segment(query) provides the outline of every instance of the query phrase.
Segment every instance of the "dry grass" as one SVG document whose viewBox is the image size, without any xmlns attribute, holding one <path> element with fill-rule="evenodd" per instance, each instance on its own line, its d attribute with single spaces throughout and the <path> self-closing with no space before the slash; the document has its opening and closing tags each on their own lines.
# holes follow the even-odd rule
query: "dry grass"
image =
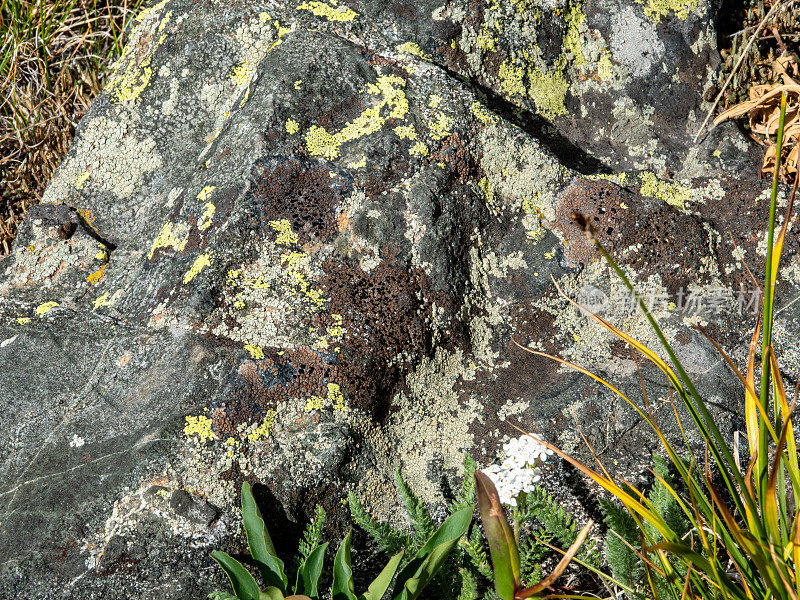
<svg viewBox="0 0 800 600">
<path fill-rule="evenodd" d="M 19 223 L 27 208 L 39 201 L 46 185 L 68 148 L 78 122 L 102 87 L 108 68 L 121 53 L 123 33 L 142 0 L 2 0 L 0 7 L 0 164 L 0 256 L 9 253 Z"/>
</svg>

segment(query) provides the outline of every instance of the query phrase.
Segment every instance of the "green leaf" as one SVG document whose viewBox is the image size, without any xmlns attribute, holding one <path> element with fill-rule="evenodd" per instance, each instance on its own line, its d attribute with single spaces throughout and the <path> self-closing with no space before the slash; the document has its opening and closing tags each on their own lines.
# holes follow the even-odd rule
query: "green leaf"
<svg viewBox="0 0 800 600">
<path fill-rule="evenodd" d="M 489 477 L 480 471 L 475 471 L 477 496 L 480 514 L 489 548 L 493 567 L 496 593 L 503 600 L 513 600 L 516 590 L 521 589 L 520 570 L 520 557 L 516 539 L 506 517 L 495 486 Z"/>
<path fill-rule="evenodd" d="M 228 592 L 219 591 L 215 591 L 208 595 L 209 600 L 238 600 L 237 596 L 234 595 Z"/>
<path fill-rule="evenodd" d="M 250 573 L 245 569 L 241 563 L 224 552 L 216 551 L 211 553 L 212 558 L 220 565 L 227 575 L 229 579 L 236 598 L 240 600 L 259 600 L 260 589 L 256 581 Z"/>
<path fill-rule="evenodd" d="M 272 586 L 270 586 L 261 591 L 259 595 L 259 600 L 285 600 L 283 594 L 279 588 Z"/>
<path fill-rule="evenodd" d="M 380 600 L 387 591 L 402 560 L 404 552 L 402 551 L 392 557 L 378 576 L 373 580 L 368 589 L 364 594 L 360 595 L 358 600 Z"/>
<path fill-rule="evenodd" d="M 351 564 L 351 554 L 350 550 L 352 534 L 352 530 L 350 530 L 341 543 L 338 549 L 334 560 L 333 581 L 331 593 L 332 595 L 332 600 L 357 600 L 354 590 L 353 575 Z"/>
<path fill-rule="evenodd" d="M 472 519 L 473 509 L 469 507 L 458 511 L 448 518 L 436 531 L 398 576 L 392 596 L 393 600 L 415 600 L 434 576 L 458 542 L 468 529 Z"/>
<path fill-rule="evenodd" d="M 243 481 L 241 493 L 241 503 L 243 522 L 251 554 L 266 584 L 280 589 L 282 593 L 286 592 L 288 581 L 284 571 L 284 564 L 276 555 L 275 549 L 251 490 L 249 483 Z"/>
<path fill-rule="evenodd" d="M 312 550 L 302 562 L 297 574 L 297 580 L 295 588 L 295 593 L 304 594 L 316 599 L 318 596 L 318 583 L 322 572 L 324 560 L 324 556 L 328 546 L 328 541 Z"/>
</svg>

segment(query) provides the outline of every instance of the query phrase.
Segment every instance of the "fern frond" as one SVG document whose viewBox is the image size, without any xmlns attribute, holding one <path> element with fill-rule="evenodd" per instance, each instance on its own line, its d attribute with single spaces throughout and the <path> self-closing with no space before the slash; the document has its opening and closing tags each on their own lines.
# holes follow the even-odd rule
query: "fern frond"
<svg viewBox="0 0 800 600">
<path fill-rule="evenodd" d="M 476 504 L 476 494 L 474 477 L 474 473 L 477 468 L 477 464 L 471 455 L 467 453 L 464 457 L 463 463 L 465 472 L 459 491 L 456 495 L 455 499 L 449 506 L 449 511 L 451 515 L 459 510 Z"/>
<path fill-rule="evenodd" d="M 477 579 L 473 573 L 468 569 L 462 567 L 459 571 L 460 581 L 460 589 L 456 600 L 478 600 L 479 596 Z"/>
<path fill-rule="evenodd" d="M 351 491 L 348 496 L 348 503 L 353 520 L 360 527 L 373 539 L 381 550 L 391 555 L 395 554 L 401 550 L 408 550 L 412 545 L 412 541 L 408 536 L 390 526 L 388 523 L 380 522 L 376 521 L 363 507 L 353 492 Z"/>
<path fill-rule="evenodd" d="M 403 478 L 399 467 L 395 474 L 396 486 L 406 511 L 411 521 L 414 531 L 415 548 L 421 547 L 433 534 L 437 530 L 434 522 L 424 502 L 419 499 Z"/>
<path fill-rule="evenodd" d="M 550 534 L 565 548 L 569 547 L 577 537 L 577 527 L 572 515 L 565 510 L 545 489 L 540 486 L 536 486 L 528 493 L 525 508 L 526 513 L 537 520 L 543 527 L 546 532 Z"/>
<path fill-rule="evenodd" d="M 627 510 L 604 498 L 598 498 L 604 516 L 604 520 L 609 529 L 606 540 L 606 558 L 614 578 L 627 586 L 635 589 L 639 587 L 644 580 L 644 566 L 641 560 L 636 554 L 625 542 L 634 548 L 639 547 L 638 526 Z"/>
<path fill-rule="evenodd" d="M 326 512 L 319 504 L 315 508 L 315 512 L 313 517 L 306 527 L 298 546 L 298 564 L 301 564 L 322 541 L 322 532 L 326 517 Z"/>
<path fill-rule="evenodd" d="M 467 537 L 463 538 L 461 546 L 469 559 L 471 564 L 477 571 L 480 575 L 493 582 L 493 572 L 486 553 L 484 545 L 484 539 L 481 530 L 478 526 L 474 526 Z"/>
</svg>

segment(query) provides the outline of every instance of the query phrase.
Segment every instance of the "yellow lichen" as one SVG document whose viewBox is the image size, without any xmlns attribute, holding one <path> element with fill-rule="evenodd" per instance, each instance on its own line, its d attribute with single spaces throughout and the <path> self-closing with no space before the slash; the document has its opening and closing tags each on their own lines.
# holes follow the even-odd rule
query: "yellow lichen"
<svg viewBox="0 0 800 600">
<path fill-rule="evenodd" d="M 548 119 L 567 114 L 565 103 L 566 96 L 569 86 L 564 77 L 562 70 L 558 69 L 546 72 L 535 68 L 529 70 L 529 78 L 530 86 L 528 92 L 529 97 L 533 100 L 537 113 Z"/>
<path fill-rule="evenodd" d="M 294 88 L 297 90 L 299 90 L 301 86 L 302 82 L 302 80 L 296 80 L 294 83 Z"/>
<path fill-rule="evenodd" d="M 428 147 L 422 142 L 420 141 L 411 146 L 409 150 L 409 154 L 417 157 L 422 158 L 428 155 L 429 153 Z"/>
<path fill-rule="evenodd" d="M 151 260 L 156 249 L 170 247 L 178 251 L 182 251 L 187 243 L 188 237 L 188 233 L 181 240 L 173 231 L 173 223 L 168 221 L 162 228 L 160 232 L 154 241 L 150 251 L 147 258 Z"/>
<path fill-rule="evenodd" d="M 263 349 L 260 345 L 252 344 L 245 344 L 244 349 L 248 351 L 253 359 L 263 359 L 265 356 Z"/>
<path fill-rule="evenodd" d="M 453 121 L 451 117 L 439 111 L 436 116 L 436 120 L 431 124 L 429 126 L 431 136 L 435 139 L 440 140 L 452 135 L 450 128 L 452 127 Z"/>
<path fill-rule="evenodd" d="M 362 156 L 358 161 L 352 161 L 347 163 L 347 167 L 350 169 L 356 169 L 365 167 L 366 165 L 367 159 L 366 161 L 366 156 Z"/>
<path fill-rule="evenodd" d="M 234 68 L 232 73 L 231 78 L 237 86 L 241 86 L 250 82 L 252 76 L 252 72 L 248 65 L 246 60 Z"/>
<path fill-rule="evenodd" d="M 638 3 L 644 5 L 644 13 L 653 22 L 657 24 L 672 11 L 680 20 L 685 20 L 691 11 L 695 10 L 698 4 L 698 0 L 637 0 Z"/>
<path fill-rule="evenodd" d="M 204 231 L 209 228 L 212 223 L 213 216 L 215 212 L 216 208 L 214 204 L 209 201 L 204 207 L 204 211 L 197 223 L 199 230 Z"/>
<path fill-rule="evenodd" d="M 409 124 L 409 125 L 398 126 L 394 128 L 394 132 L 397 134 L 400 139 L 417 140 L 417 134 L 413 125 Z"/>
<path fill-rule="evenodd" d="M 307 10 L 316 16 L 324 18 L 329 21 L 338 22 L 349 22 L 354 20 L 358 13 L 345 6 L 336 6 L 337 2 L 333 5 L 318 1 L 306 1 L 298 6 L 296 10 Z"/>
<path fill-rule="evenodd" d="M 59 306 L 58 302 L 53 301 L 49 301 L 41 304 L 34 309 L 35 315 L 40 316 L 44 315 L 55 307 Z"/>
<path fill-rule="evenodd" d="M 680 210 L 685 210 L 686 206 L 686 202 L 691 200 L 692 196 L 692 189 L 677 182 L 660 180 L 654 173 L 648 172 L 642 172 L 640 176 L 641 185 L 639 193 L 644 196 L 648 196 L 662 200 L 668 204 Z"/>
<path fill-rule="evenodd" d="M 406 42 L 395 47 L 397 51 L 415 56 L 427 61 L 431 61 L 432 60 L 430 55 L 425 54 L 418 44 L 411 42 Z"/>
<path fill-rule="evenodd" d="M 433 94 L 429 97 L 428 102 L 428 106 L 433 109 L 437 109 L 440 105 L 442 101 L 442 97 L 436 94 Z"/>
<path fill-rule="evenodd" d="M 248 440 L 251 442 L 256 442 L 265 437 L 269 437 L 272 427 L 274 426 L 276 417 L 274 409 L 268 409 L 261 425 L 260 425 L 247 435 Z"/>
<path fill-rule="evenodd" d="M 96 298 L 93 302 L 93 310 L 97 310 L 99 308 L 108 304 L 109 293 L 107 292 Z"/>
<path fill-rule="evenodd" d="M 28 324 L 31 320 L 31 318 L 27 317 L 19 317 L 21 318 L 17 318 L 17 323 L 21 325 L 23 325 Z"/>
<path fill-rule="evenodd" d="M 90 173 L 87 169 L 76 177 L 75 187 L 79 190 L 83 189 L 86 180 L 90 177 Z"/>
<path fill-rule="evenodd" d="M 309 151 L 313 156 L 321 156 L 329 160 L 334 160 L 339 157 L 341 145 L 380 131 L 388 118 L 403 120 L 408 112 L 409 104 L 404 92 L 405 80 L 397 76 L 380 76 L 375 84 L 367 84 L 366 89 L 369 94 L 382 96 L 377 105 L 366 109 L 351 122 L 347 123 L 339 132 L 333 134 L 321 127 L 315 125 L 309 128 L 305 136 L 306 144 Z M 384 116 L 380 114 L 384 109 L 388 109 L 388 114 Z"/>
<path fill-rule="evenodd" d="M 583 65 L 587 62 L 583 53 L 580 35 L 581 29 L 585 27 L 586 18 L 579 3 L 570 4 L 564 18 L 567 29 L 563 39 L 563 46 L 566 52 L 571 53 L 574 66 L 579 67 Z"/>
<path fill-rule="evenodd" d="M 207 201 L 216 188 L 216 186 L 205 186 L 197 195 L 197 199 L 202 202 Z"/>
<path fill-rule="evenodd" d="M 525 95 L 526 91 L 523 81 L 524 75 L 524 69 L 520 67 L 516 67 L 510 59 L 501 63 L 498 74 L 502 91 L 506 94 L 512 96 L 521 96 Z"/>
<path fill-rule="evenodd" d="M 212 259 L 210 253 L 205 253 L 198 256 L 189 270 L 184 276 L 183 281 L 184 284 L 188 284 L 192 280 L 204 269 L 212 264 Z"/>
<path fill-rule="evenodd" d="M 602 52 L 597 64 L 597 73 L 598 77 L 601 81 L 605 81 L 611 79 L 613 72 L 613 66 L 611 62 L 611 54 L 605 48 Z"/>
<path fill-rule="evenodd" d="M 270 227 L 278 233 L 275 243 L 279 245 L 290 246 L 296 245 L 299 241 L 298 237 L 293 230 L 290 223 L 286 218 L 269 222 Z"/>
<path fill-rule="evenodd" d="M 101 266 L 98 270 L 91 274 L 87 276 L 87 282 L 91 285 L 97 284 L 102 277 L 104 272 L 108 265 L 107 263 Z"/>
<path fill-rule="evenodd" d="M 183 431 L 184 435 L 188 438 L 194 436 L 202 443 L 215 439 L 215 436 L 212 430 L 212 420 L 204 415 L 197 416 L 185 416 L 185 425 Z"/>
<path fill-rule="evenodd" d="M 295 134 L 299 129 L 299 123 L 293 119 L 289 118 L 286 122 L 285 127 L 286 131 L 290 134 Z"/>
<path fill-rule="evenodd" d="M 485 125 L 489 125 L 497 122 L 498 121 L 497 117 L 490 113 L 480 102 L 476 101 L 471 105 L 471 109 L 472 113 L 479 121 Z"/>
<path fill-rule="evenodd" d="M 483 53 L 492 52 L 496 52 L 497 48 L 497 38 L 489 32 L 485 24 L 483 24 L 477 36 L 476 41 L 478 47 Z"/>
</svg>

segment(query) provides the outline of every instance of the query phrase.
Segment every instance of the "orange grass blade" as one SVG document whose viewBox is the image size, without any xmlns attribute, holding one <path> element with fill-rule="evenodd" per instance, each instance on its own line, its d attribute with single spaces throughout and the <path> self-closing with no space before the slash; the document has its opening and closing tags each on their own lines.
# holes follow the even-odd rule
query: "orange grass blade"
<svg viewBox="0 0 800 600">
<path fill-rule="evenodd" d="M 748 445 L 751 457 L 756 455 L 757 451 L 759 432 L 759 410 L 756 405 L 760 401 L 755 397 L 754 384 L 755 356 L 758 344 L 761 328 L 761 308 L 758 313 L 757 324 L 752 335 L 748 357 L 747 374 L 745 385 L 745 410 L 746 428 L 748 439 Z"/>
</svg>

